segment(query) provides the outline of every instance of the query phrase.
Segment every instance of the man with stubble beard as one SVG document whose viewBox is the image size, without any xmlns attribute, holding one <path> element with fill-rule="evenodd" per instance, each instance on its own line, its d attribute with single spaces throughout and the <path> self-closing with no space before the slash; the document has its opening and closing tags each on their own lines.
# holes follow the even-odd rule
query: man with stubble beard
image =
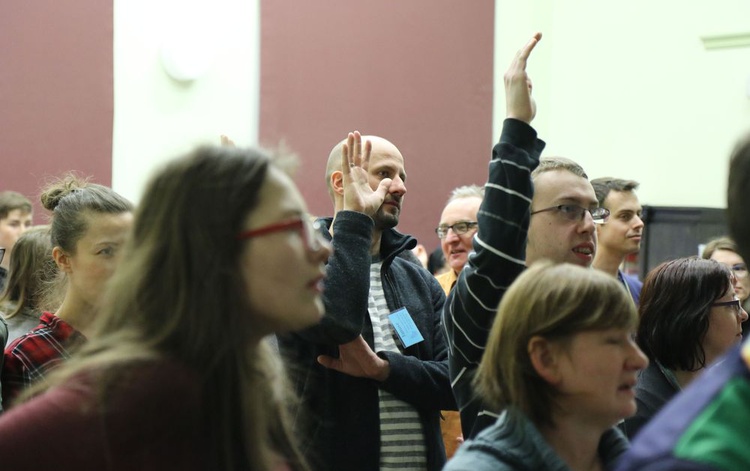
<svg viewBox="0 0 750 471">
<path fill-rule="evenodd" d="M 397 147 L 387 140 L 376 136 L 363 136 L 354 131 L 330 152 L 326 173 L 326 183 L 334 205 L 335 217 L 318 220 L 325 235 L 331 239 L 334 251 L 328 262 L 323 296 L 326 312 L 321 324 L 305 331 L 278 338 L 280 349 L 291 366 L 304 411 L 308 413 L 305 452 L 315 470 L 366 470 L 399 469 L 440 470 L 445 462 L 445 452 L 440 431 L 440 409 L 456 409 L 449 381 L 446 344 L 440 326 L 440 315 L 445 299 L 439 284 L 426 269 L 399 256 L 417 245 L 414 238 L 396 231 L 406 190 L 404 159 Z"/>
</svg>

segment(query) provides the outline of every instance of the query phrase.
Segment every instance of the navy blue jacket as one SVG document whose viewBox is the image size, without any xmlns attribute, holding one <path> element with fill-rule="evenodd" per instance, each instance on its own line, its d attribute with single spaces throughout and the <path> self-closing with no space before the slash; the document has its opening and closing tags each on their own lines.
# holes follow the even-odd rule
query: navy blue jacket
<svg viewBox="0 0 750 471">
<path fill-rule="evenodd" d="M 323 296 L 326 314 L 319 325 L 298 333 L 279 337 L 279 347 L 291 369 L 306 419 L 297 425 L 308 432 L 302 434 L 306 454 L 316 470 L 379 470 L 380 441 L 378 388 L 382 389 L 415 407 L 421 419 L 427 450 L 428 470 L 441 470 L 445 462 L 445 453 L 440 431 L 440 410 L 456 410 L 449 379 L 447 350 L 441 324 L 441 314 L 445 299 L 442 289 L 432 275 L 421 267 L 397 255 L 416 246 L 416 239 L 391 229 L 383 232 L 381 240 L 382 282 L 388 306 L 391 311 L 405 306 L 425 340 L 405 349 L 404 354 L 389 352 L 376 352 L 390 362 L 390 376 L 383 382 L 349 376 L 320 366 L 315 359 L 320 355 L 338 356 L 338 345 L 350 342 L 361 334 L 368 344 L 373 348 L 373 333 L 368 311 L 371 260 L 370 249 L 374 224 L 368 215 L 350 211 L 339 211 L 333 226 L 333 253 L 328 262 Z M 331 219 L 324 219 L 329 227 Z"/>
</svg>

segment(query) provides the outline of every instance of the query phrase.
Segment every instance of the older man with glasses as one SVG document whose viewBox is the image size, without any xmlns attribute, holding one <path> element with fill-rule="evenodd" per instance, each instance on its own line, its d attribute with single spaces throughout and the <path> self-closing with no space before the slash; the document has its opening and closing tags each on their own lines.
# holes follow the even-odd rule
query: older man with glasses
<svg viewBox="0 0 750 471">
<path fill-rule="evenodd" d="M 445 260 L 450 270 L 436 277 L 441 286 L 447 295 L 455 283 L 457 278 L 467 261 L 469 253 L 473 250 L 472 245 L 472 240 L 478 226 L 477 215 L 484 196 L 484 189 L 476 185 L 466 185 L 454 189 L 445 207 L 442 212 L 439 225 L 435 230 L 438 237 Z"/>
</svg>

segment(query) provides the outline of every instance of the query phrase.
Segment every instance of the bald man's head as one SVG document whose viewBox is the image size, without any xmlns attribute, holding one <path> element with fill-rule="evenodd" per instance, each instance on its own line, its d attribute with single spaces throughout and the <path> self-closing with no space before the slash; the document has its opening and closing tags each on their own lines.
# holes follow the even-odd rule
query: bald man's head
<svg viewBox="0 0 750 471">
<path fill-rule="evenodd" d="M 365 142 L 369 141 L 372 145 L 369 162 L 362 167 L 369 173 L 369 184 L 374 191 L 383 179 L 390 178 L 392 182 L 382 206 L 374 217 L 376 226 L 381 228 L 393 227 L 397 224 L 403 196 L 406 192 L 405 182 L 406 174 L 404 167 L 404 159 L 397 147 L 388 140 L 378 136 L 362 136 L 363 149 Z M 342 157 L 343 147 L 347 140 L 342 140 L 330 152 L 326 168 L 326 184 L 336 211 L 343 209 L 343 188 Z"/>
<path fill-rule="evenodd" d="M 341 171 L 341 162 L 343 147 L 347 140 L 346 138 L 334 146 L 329 155 L 326 167 L 326 172 L 325 176 L 327 189 L 332 200 L 335 202 L 335 194 L 333 189 L 331 177 L 335 171 Z"/>
<path fill-rule="evenodd" d="M 335 192 L 333 186 L 331 177 L 334 172 L 341 171 L 341 163 L 343 148 L 348 139 L 344 139 L 334 146 L 329 155 L 326 167 L 326 185 L 330 196 L 335 203 Z M 362 141 L 363 145 L 367 141 L 371 141 L 372 147 L 371 157 L 377 153 L 390 154 L 399 156 L 403 165 L 403 157 L 397 147 L 392 143 L 386 139 L 378 136 L 371 135 L 362 136 Z"/>
</svg>

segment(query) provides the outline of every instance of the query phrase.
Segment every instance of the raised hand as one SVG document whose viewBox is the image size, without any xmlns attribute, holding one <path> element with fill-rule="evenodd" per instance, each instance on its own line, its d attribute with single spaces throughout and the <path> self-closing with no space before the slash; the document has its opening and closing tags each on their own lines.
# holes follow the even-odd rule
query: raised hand
<svg viewBox="0 0 750 471">
<path fill-rule="evenodd" d="M 341 166 L 342 171 L 344 209 L 361 212 L 371 216 L 375 214 L 382 204 L 392 181 L 390 178 L 385 178 L 379 182 L 379 186 L 374 191 L 370 185 L 369 176 L 367 169 L 372 147 L 370 141 L 365 141 L 363 151 L 361 134 L 357 131 L 348 134 L 347 142 L 343 145 Z"/>
<path fill-rule="evenodd" d="M 514 118 L 527 123 L 531 123 L 535 116 L 536 112 L 536 105 L 532 96 L 532 83 L 526 71 L 527 61 L 531 52 L 542 37 L 542 33 L 536 33 L 528 42 L 525 46 L 518 51 L 511 64 L 504 76 L 505 89 L 506 93 L 506 116 L 509 118 Z"/>
<path fill-rule="evenodd" d="M 220 138 L 221 146 L 232 147 L 236 147 L 234 141 L 226 135 L 220 135 Z"/>
</svg>

